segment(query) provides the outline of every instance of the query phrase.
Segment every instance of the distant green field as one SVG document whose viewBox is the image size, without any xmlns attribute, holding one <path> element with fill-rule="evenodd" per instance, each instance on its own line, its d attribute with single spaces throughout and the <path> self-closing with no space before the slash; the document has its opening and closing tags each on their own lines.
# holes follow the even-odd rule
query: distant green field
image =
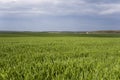
<svg viewBox="0 0 120 80">
<path fill-rule="evenodd" d="M 120 80 L 120 35 L 118 34 L 87 34 L 89 35 L 83 34 L 71 34 L 73 33 L 66 34 L 68 33 L 61 34 L 57 34 L 51 33 L 53 34 L 45 33 L 38 33 L 34 34 L 26 33 L 21 34 L 21 33 L 5 33 L 0 35 L 0 80 Z"/>
<path fill-rule="evenodd" d="M 86 34 L 84 33 L 80 34 L 82 33 L 69 32 L 65 32 L 61 33 L 60 31 L 60 33 L 58 32 L 53 33 L 55 32 L 51 33 L 47 32 L 0 32 L 0 37 L 120 37 L 120 33 L 116 33 L 112 34 L 113 33 L 109 34 L 105 33 L 107 34 L 104 33 L 103 35 L 103 33 L 99 34 Z"/>
</svg>

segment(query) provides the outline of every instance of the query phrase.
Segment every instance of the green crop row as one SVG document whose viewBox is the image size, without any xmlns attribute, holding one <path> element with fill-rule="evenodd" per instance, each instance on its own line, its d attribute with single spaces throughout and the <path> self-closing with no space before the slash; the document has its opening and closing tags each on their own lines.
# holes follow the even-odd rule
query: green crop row
<svg viewBox="0 0 120 80">
<path fill-rule="evenodd" d="M 120 38 L 112 38 L 108 37 L 104 38 L 94 37 L 74 37 L 70 36 L 72 37 L 0 37 L 0 80 L 120 80 Z"/>
</svg>

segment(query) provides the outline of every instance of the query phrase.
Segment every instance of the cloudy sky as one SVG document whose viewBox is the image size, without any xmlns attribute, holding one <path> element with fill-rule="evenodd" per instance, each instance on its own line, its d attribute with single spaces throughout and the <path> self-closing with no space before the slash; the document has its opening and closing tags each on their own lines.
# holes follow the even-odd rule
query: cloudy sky
<svg viewBox="0 0 120 80">
<path fill-rule="evenodd" d="M 21 31 L 82 31 L 101 30 L 120 30 L 120 0 L 0 0 L 0 30 L 11 30 L 16 31 L 14 30 Z"/>
</svg>

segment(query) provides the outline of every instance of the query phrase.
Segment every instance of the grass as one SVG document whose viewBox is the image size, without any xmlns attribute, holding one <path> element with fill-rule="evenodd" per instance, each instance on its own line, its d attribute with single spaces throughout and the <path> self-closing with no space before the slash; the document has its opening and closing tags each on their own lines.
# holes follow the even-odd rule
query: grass
<svg viewBox="0 0 120 80">
<path fill-rule="evenodd" d="M 107 36 L 107 37 L 103 35 L 97 37 L 97 35 L 95 36 L 91 36 L 90 38 L 90 35 L 80 37 L 80 35 L 75 37 L 76 36 L 66 36 L 68 35 L 62 36 L 54 36 L 50 34 L 48 35 L 50 36 L 41 36 L 43 37 L 38 36 L 34 37 L 32 36 L 22 37 L 24 36 L 18 37 L 12 36 L 12 37 L 7 35 L 7 36 L 0 34 L 3 36 L 1 37 L 0 38 L 0 80 L 119 80 L 120 78 L 120 39 L 117 34 L 117 37 L 111 37 L 111 35 Z"/>
</svg>

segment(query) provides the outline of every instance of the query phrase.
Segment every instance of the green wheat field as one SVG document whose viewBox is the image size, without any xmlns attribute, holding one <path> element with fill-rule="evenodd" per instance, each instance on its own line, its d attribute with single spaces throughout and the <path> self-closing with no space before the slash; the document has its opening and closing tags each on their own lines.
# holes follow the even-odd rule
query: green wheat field
<svg viewBox="0 0 120 80">
<path fill-rule="evenodd" d="M 3 33 L 1 34 L 0 35 L 0 80 L 120 80 L 120 34 L 75 34 L 69 33 L 71 34 L 66 34 L 40 33 L 28 33 L 30 34 L 24 33 Z"/>
</svg>

